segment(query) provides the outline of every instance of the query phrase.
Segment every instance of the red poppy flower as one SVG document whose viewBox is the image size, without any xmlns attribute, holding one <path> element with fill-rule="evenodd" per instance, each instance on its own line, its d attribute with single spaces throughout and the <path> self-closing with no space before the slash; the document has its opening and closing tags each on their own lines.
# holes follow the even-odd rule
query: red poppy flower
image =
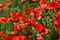
<svg viewBox="0 0 60 40">
<path fill-rule="evenodd" d="M 11 20 L 10 19 L 5 17 L 1 17 L 0 20 L 1 23 L 7 23 Z"/>
<path fill-rule="evenodd" d="M 12 40 L 19 40 L 19 37 L 18 36 L 14 36 Z"/>
<path fill-rule="evenodd" d="M 53 2 L 53 7 L 54 11 L 56 9 L 58 9 L 58 4 L 55 2 Z"/>
<path fill-rule="evenodd" d="M 10 38 L 6 37 L 5 36 L 4 40 L 10 40 Z"/>
<path fill-rule="evenodd" d="M 16 15 L 18 17 L 22 17 L 23 16 L 22 12 L 17 12 Z"/>
<path fill-rule="evenodd" d="M 26 14 L 31 14 L 31 12 L 32 10 L 28 8 L 25 9 Z"/>
<path fill-rule="evenodd" d="M 32 26 L 28 23 L 24 24 L 24 28 L 23 26 L 24 30 L 30 30 Z"/>
<path fill-rule="evenodd" d="M 42 17 L 42 8 L 40 7 L 38 7 L 34 9 L 31 14 L 32 14 L 31 20 L 33 17 L 33 20 L 36 19 L 40 20 Z"/>
<path fill-rule="evenodd" d="M 58 7 L 56 8 L 60 9 L 60 0 L 55 0 L 56 4 L 57 2 Z"/>
<path fill-rule="evenodd" d="M 19 40 L 25 40 L 26 37 L 24 35 L 20 35 L 22 36 L 19 36 Z"/>
<path fill-rule="evenodd" d="M 44 40 L 42 36 L 40 36 L 35 39 L 37 40 Z"/>
<path fill-rule="evenodd" d="M 29 20 L 28 21 L 25 25 L 24 23 L 24 28 L 23 26 L 24 30 L 30 30 L 32 24 L 33 26 L 34 22 Z"/>
<path fill-rule="evenodd" d="M 41 15 L 42 11 L 42 8 L 40 7 L 36 7 L 38 8 L 33 9 L 33 13 L 40 13 Z"/>
<path fill-rule="evenodd" d="M 5 9 L 7 7 L 2 3 L 0 3 L 0 10 Z"/>
<path fill-rule="evenodd" d="M 41 4 L 45 4 L 46 2 L 46 0 L 40 0 L 39 4 L 40 3 Z"/>
<path fill-rule="evenodd" d="M 10 6 L 12 5 L 12 1 L 11 0 L 7 0 L 7 5 Z"/>
<path fill-rule="evenodd" d="M 42 14 L 34 14 L 36 15 L 32 16 L 33 21 L 35 19 L 39 20 L 43 18 Z"/>
<path fill-rule="evenodd" d="M 24 22 L 27 22 L 29 20 L 28 17 L 21 17 L 19 21 L 22 22 L 20 21 Z"/>
<path fill-rule="evenodd" d="M 10 15 L 10 19 L 13 21 L 19 20 L 19 19 L 22 15 L 22 13 L 20 12 L 14 13 L 16 12 L 11 12 Z"/>
<path fill-rule="evenodd" d="M 50 9 L 54 10 L 58 8 L 57 3 L 53 2 L 47 2 L 47 9 Z"/>
<path fill-rule="evenodd" d="M 0 32 L 0 37 L 4 37 L 5 36 L 4 32 Z"/>
<path fill-rule="evenodd" d="M 35 30 L 39 32 L 39 33 L 43 35 L 47 35 L 48 31 L 48 29 L 46 29 L 43 25 L 39 24 L 34 24 L 34 26 Z"/>
<path fill-rule="evenodd" d="M 60 28 L 60 11 L 56 13 L 54 20 L 54 28 L 57 30 L 59 30 Z"/>
<path fill-rule="evenodd" d="M 13 35 L 15 35 L 19 32 L 17 31 L 20 31 L 20 23 L 19 22 L 15 24 L 14 25 L 14 30 L 9 34 Z"/>
<path fill-rule="evenodd" d="M 40 0 L 39 4 L 41 5 L 41 8 L 46 8 L 47 7 L 46 0 Z"/>
<path fill-rule="evenodd" d="M 14 35 L 18 34 L 16 33 L 18 32 L 13 31 L 9 34 Z"/>
<path fill-rule="evenodd" d="M 22 36 L 16 36 L 4 37 L 4 40 L 25 40 L 25 36 L 21 35 Z"/>
<path fill-rule="evenodd" d="M 29 24 L 34 25 L 35 24 L 34 21 L 29 20 L 28 23 Z"/>
<path fill-rule="evenodd" d="M 53 9 L 53 3 L 51 2 L 47 2 L 47 9 Z"/>
<path fill-rule="evenodd" d="M 55 2 L 46 2 L 46 0 L 40 0 L 40 2 L 39 2 L 41 6 L 41 8 L 53 9 L 54 10 L 58 8 L 58 4 L 54 1 Z"/>
<path fill-rule="evenodd" d="M 20 24 L 15 24 L 14 27 L 14 31 L 20 31 Z"/>
<path fill-rule="evenodd" d="M 25 29 L 23 30 L 29 30 L 30 28 L 29 29 L 28 24 L 25 24 L 23 28 Z"/>
<path fill-rule="evenodd" d="M 47 4 L 41 4 L 41 8 L 46 8 L 47 6 Z"/>
<path fill-rule="evenodd" d="M 43 26 L 44 25 L 34 23 L 33 21 L 30 21 L 27 23 L 35 27 L 34 28 L 34 29 L 39 32 L 39 33 L 43 35 L 47 35 L 48 31 L 48 29 Z"/>
</svg>

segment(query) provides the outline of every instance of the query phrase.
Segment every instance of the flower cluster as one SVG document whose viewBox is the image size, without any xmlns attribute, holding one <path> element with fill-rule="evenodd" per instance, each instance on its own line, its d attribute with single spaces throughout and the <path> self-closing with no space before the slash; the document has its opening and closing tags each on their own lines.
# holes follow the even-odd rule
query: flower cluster
<svg viewBox="0 0 60 40">
<path fill-rule="evenodd" d="M 46 2 L 46 0 L 40 0 L 40 2 L 39 2 L 42 8 L 51 9 L 53 10 L 60 9 L 60 6 L 59 8 L 60 5 L 58 4 L 60 4 L 59 1 L 60 0 L 56 0 L 53 2 Z"/>
<path fill-rule="evenodd" d="M 39 1 L 39 6 L 34 8 L 28 8 L 28 7 L 24 9 L 24 11 L 22 12 L 19 10 L 19 11 L 12 11 L 9 13 L 9 16 L 7 17 L 6 16 L 2 16 L 0 17 L 0 22 L 1 24 L 5 24 L 5 25 L 9 23 L 12 22 L 12 24 L 11 25 L 13 25 L 13 31 L 10 32 L 10 36 L 6 35 L 6 33 L 3 31 L 0 32 L 0 37 L 3 37 L 3 40 L 26 40 L 27 39 L 27 40 L 33 40 L 34 37 L 36 38 L 34 40 L 44 40 L 44 37 L 42 37 L 48 35 L 49 32 L 50 30 L 46 26 L 40 23 L 41 20 L 44 19 L 44 15 L 43 15 L 43 9 L 47 9 L 47 10 L 54 10 L 55 12 L 56 10 L 59 11 L 56 14 L 54 18 L 54 28 L 55 28 L 55 30 L 57 30 L 59 34 L 58 35 L 59 35 L 58 40 L 60 40 L 60 33 L 59 33 L 59 30 L 60 30 L 60 3 L 59 3 L 60 1 L 59 0 L 54 0 L 54 2 L 48 2 L 46 0 L 41 0 Z M 12 8 L 15 7 L 13 5 L 17 6 L 13 2 L 12 0 L 6 0 L 6 4 L 0 3 L 0 11 L 5 11 L 5 9 L 9 9 L 9 8 Z M 27 0 L 27 1 L 29 1 L 29 4 L 32 7 L 31 5 L 33 5 L 34 6 L 35 4 L 34 3 L 37 3 L 37 0 L 32 0 L 30 1 L 30 0 Z M 26 0 L 20 0 L 20 1 L 18 1 L 18 4 L 19 4 L 17 7 L 21 4 L 24 4 L 26 2 Z M 34 31 L 36 31 L 36 33 L 35 34 L 33 32 L 30 32 L 32 30 L 32 27 Z M 39 33 L 38 34 L 41 34 L 39 36 L 36 36 L 35 34 Z M 34 5 L 33 4 L 34 4 Z M 15 10 L 15 9 L 14 10 Z M 25 32 L 26 31 L 26 32 Z M 35 37 L 36 36 L 36 37 Z"/>
</svg>

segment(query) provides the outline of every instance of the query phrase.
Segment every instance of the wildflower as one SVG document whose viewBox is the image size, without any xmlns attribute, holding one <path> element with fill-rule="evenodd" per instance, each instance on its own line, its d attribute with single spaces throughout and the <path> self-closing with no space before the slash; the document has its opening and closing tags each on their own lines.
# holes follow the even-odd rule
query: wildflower
<svg viewBox="0 0 60 40">
<path fill-rule="evenodd" d="M 20 18 L 20 23 L 22 21 L 23 22 L 27 22 L 29 20 L 28 17 L 24 17 Z"/>
<path fill-rule="evenodd" d="M 26 14 L 31 14 L 31 9 L 27 8 L 25 10 Z"/>
<path fill-rule="evenodd" d="M 11 20 L 10 19 L 5 17 L 1 17 L 0 20 L 1 23 L 7 23 Z"/>
<path fill-rule="evenodd" d="M 40 0 L 39 4 L 41 5 L 41 8 L 46 8 L 47 7 L 46 0 Z"/>
<path fill-rule="evenodd" d="M 6 37 L 8 36 L 4 37 L 4 39 L 2 40 L 13 40 L 13 37 L 15 36 Z"/>
<path fill-rule="evenodd" d="M 55 0 L 55 4 L 56 3 L 58 7 L 56 8 L 60 9 L 60 0 Z"/>
<path fill-rule="evenodd" d="M 14 36 L 12 40 L 19 40 L 19 37 L 18 36 Z"/>
<path fill-rule="evenodd" d="M 60 11 L 56 13 L 54 20 L 54 28 L 57 30 L 59 30 L 60 28 Z"/>
<path fill-rule="evenodd" d="M 33 25 L 36 31 L 39 31 L 37 32 L 43 35 L 47 35 L 48 31 L 49 30 L 42 25 L 40 24 L 35 24 Z"/>
<path fill-rule="evenodd" d="M 44 40 L 42 36 L 40 36 L 35 39 L 37 40 Z"/>
<path fill-rule="evenodd" d="M 14 13 L 16 12 L 11 12 L 10 15 L 10 20 L 14 21 L 19 20 L 19 19 L 22 15 L 22 13 L 20 12 Z"/>
<path fill-rule="evenodd" d="M 24 35 L 20 35 L 22 36 L 19 36 L 19 40 L 25 40 L 26 37 Z"/>
<path fill-rule="evenodd" d="M 12 5 L 12 1 L 11 0 L 7 0 L 7 6 L 11 6 Z"/>
<path fill-rule="evenodd" d="M 4 37 L 5 36 L 4 32 L 0 32 L 0 37 Z"/>
<path fill-rule="evenodd" d="M 40 20 L 42 17 L 42 8 L 40 7 L 38 7 L 34 9 L 32 13 L 32 18 L 35 19 Z"/>
<path fill-rule="evenodd" d="M 20 31 L 20 24 L 15 24 L 14 27 L 14 31 Z"/>
<path fill-rule="evenodd" d="M 47 9 L 52 9 L 53 10 L 57 9 L 58 5 L 57 7 L 57 3 L 53 2 L 49 2 L 45 3 L 47 4 Z"/>
<path fill-rule="evenodd" d="M 0 3 L 0 10 L 5 9 L 7 7 L 2 3 Z"/>
</svg>

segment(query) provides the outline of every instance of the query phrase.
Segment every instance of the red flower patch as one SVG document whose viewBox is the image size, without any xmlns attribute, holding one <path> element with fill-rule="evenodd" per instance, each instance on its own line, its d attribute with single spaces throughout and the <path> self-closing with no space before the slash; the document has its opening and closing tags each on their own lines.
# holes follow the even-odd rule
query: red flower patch
<svg viewBox="0 0 60 40">
<path fill-rule="evenodd" d="M 14 21 L 19 20 L 19 19 L 22 15 L 22 13 L 20 12 L 15 13 L 17 12 L 11 12 L 10 15 L 10 20 Z"/>
<path fill-rule="evenodd" d="M 59 30 L 60 28 L 60 11 L 56 13 L 54 20 L 54 28 L 57 30 Z"/>
<path fill-rule="evenodd" d="M 10 19 L 5 17 L 1 17 L 0 20 L 1 23 L 7 23 L 11 20 Z"/>
</svg>

